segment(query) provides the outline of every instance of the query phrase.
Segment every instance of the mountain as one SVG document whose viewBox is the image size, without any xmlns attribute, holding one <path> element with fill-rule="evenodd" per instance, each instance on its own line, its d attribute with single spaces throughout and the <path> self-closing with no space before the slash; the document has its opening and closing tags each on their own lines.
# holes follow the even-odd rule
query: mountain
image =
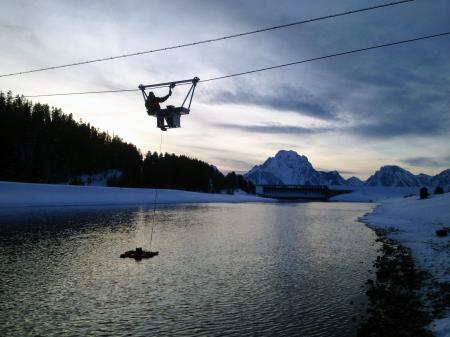
<svg viewBox="0 0 450 337">
<path fill-rule="evenodd" d="M 321 184 L 326 185 L 348 185 L 347 181 L 336 171 L 324 172 L 320 172 L 319 170 Z"/>
<path fill-rule="evenodd" d="M 434 187 L 441 186 L 441 187 L 450 186 L 450 169 L 448 169 L 443 171 L 437 175 L 431 178 L 429 182 L 429 185 Z"/>
<path fill-rule="evenodd" d="M 416 176 L 420 182 L 423 186 L 429 185 L 430 181 L 432 177 L 432 176 L 425 174 L 421 173 L 417 175 Z"/>
<path fill-rule="evenodd" d="M 244 175 L 245 178 L 255 184 L 281 184 L 304 185 L 347 185 L 346 181 L 337 171 L 325 172 L 316 171 L 308 160 L 306 156 L 300 155 L 294 151 L 280 150 L 274 157 L 270 157 L 261 165 L 254 166 L 249 172 Z"/>
<path fill-rule="evenodd" d="M 364 184 L 364 182 L 358 178 L 354 176 L 346 180 L 348 186 L 360 186 Z"/>
<path fill-rule="evenodd" d="M 324 172 L 315 170 L 305 155 L 299 155 L 296 151 L 280 150 L 274 157 L 270 157 L 261 165 L 257 165 L 244 175 L 245 179 L 255 184 L 294 185 L 317 185 L 370 186 L 401 187 L 418 187 L 425 186 L 434 187 L 441 186 L 443 187 L 450 186 L 450 168 L 444 171 L 435 176 L 431 176 L 423 173 L 416 175 L 398 166 L 392 165 L 383 166 L 365 181 L 365 182 L 356 177 L 352 177 L 346 180 L 336 171 Z"/>
<path fill-rule="evenodd" d="M 366 186 L 392 186 L 405 187 L 422 186 L 421 180 L 410 172 L 398 166 L 392 165 L 386 165 L 388 166 L 383 166 L 371 176 L 367 180 L 365 183 Z"/>
</svg>

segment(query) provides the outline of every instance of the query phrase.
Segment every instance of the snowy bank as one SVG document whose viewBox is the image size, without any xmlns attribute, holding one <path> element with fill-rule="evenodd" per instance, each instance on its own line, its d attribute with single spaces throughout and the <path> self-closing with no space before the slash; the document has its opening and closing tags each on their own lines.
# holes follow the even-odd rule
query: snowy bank
<svg viewBox="0 0 450 337">
<path fill-rule="evenodd" d="M 406 247 L 410 248 L 412 256 L 416 264 L 418 269 L 428 272 L 436 281 L 441 283 L 450 282 L 450 237 L 437 237 L 436 230 L 446 227 L 450 227 L 450 193 L 440 195 L 433 195 L 428 199 L 421 200 L 416 196 L 406 198 L 388 199 L 381 201 L 379 206 L 371 213 L 364 216 L 361 220 L 368 224 L 371 228 L 390 228 L 395 229 L 387 236 L 398 241 Z M 437 336 L 450 336 L 450 312 L 447 317 L 434 322 L 434 330 Z"/>
<path fill-rule="evenodd" d="M 145 204 L 153 204 L 155 197 L 155 189 L 150 189 L 85 186 L 59 185 L 26 183 L 0 182 L 0 207 L 46 206 L 75 206 L 108 205 Z M 248 195 L 234 195 L 201 193 L 175 190 L 171 190 L 159 189 L 157 193 L 157 204 L 199 203 L 222 202 L 252 202 L 271 201 L 269 199 Z"/>
<path fill-rule="evenodd" d="M 333 190 L 337 190 L 341 189 L 346 190 L 352 189 L 352 193 L 341 194 L 330 198 L 330 201 L 351 202 L 377 202 L 388 199 L 405 197 L 414 194 L 418 195 L 419 191 L 419 187 L 390 187 L 368 186 L 359 186 L 355 187 L 343 186 L 330 186 L 329 188 Z"/>
</svg>

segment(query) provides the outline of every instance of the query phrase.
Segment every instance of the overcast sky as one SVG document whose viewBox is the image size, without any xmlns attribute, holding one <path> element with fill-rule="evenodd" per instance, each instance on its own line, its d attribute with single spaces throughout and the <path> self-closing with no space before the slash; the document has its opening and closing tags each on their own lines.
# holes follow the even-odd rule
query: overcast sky
<svg viewBox="0 0 450 337">
<path fill-rule="evenodd" d="M 417 173 L 435 174 L 450 166 L 450 36 L 391 47 L 213 82 L 199 84 L 190 115 L 182 117 L 182 128 L 165 132 L 163 136 L 163 151 L 184 154 L 207 161 L 225 171 L 246 171 L 281 149 L 290 149 L 307 156 L 316 169 L 340 171 L 346 177 L 353 175 L 365 178 L 382 165 L 395 164 Z M 0 0 L 0 74 L 74 62 L 191 42 L 380 4 L 388 1 L 349 0 L 237 1 L 186 1 L 182 0 L 160 1 L 14 1 Z M 141 83 L 147 84 L 191 78 L 197 76 L 204 79 L 389 42 L 450 31 L 450 0 L 417 0 L 411 3 L 214 43 L 111 61 L 0 79 L 0 90 L 26 95 L 65 92 L 135 88 Z M 147 116 L 140 92 L 36 98 L 32 100 L 61 108 L 66 112 L 137 145 L 143 152 L 159 150 L 160 133 L 154 118 Z M 168 104 L 178 104 L 186 87 L 178 87 Z"/>
</svg>

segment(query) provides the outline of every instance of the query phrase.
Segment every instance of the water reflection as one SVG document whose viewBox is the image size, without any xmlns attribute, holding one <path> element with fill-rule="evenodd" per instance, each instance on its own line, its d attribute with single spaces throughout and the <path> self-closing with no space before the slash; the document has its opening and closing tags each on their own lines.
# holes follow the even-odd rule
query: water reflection
<svg viewBox="0 0 450 337">
<path fill-rule="evenodd" d="M 367 269 L 376 255 L 373 232 L 354 220 L 373 206 L 362 204 L 312 203 L 296 204 L 214 204 L 157 209 L 153 248 L 160 251 L 159 257 L 139 262 L 117 258 L 121 252 L 140 246 L 147 247 L 154 210 L 148 208 L 96 209 L 72 209 L 61 211 L 53 209 L 31 209 L 20 213 L 0 213 L 1 286 L 0 299 L 0 336 L 33 335 L 78 336 L 125 335 L 135 336 L 164 335 L 264 335 L 349 336 L 355 333 L 357 323 L 352 320 L 358 313 L 358 307 L 349 303 L 365 300 L 360 286 L 368 276 Z"/>
</svg>

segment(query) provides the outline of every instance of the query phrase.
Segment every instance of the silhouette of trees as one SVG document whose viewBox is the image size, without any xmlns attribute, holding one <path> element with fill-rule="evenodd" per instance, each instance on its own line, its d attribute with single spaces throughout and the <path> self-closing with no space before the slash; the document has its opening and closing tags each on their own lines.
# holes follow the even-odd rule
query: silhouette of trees
<svg viewBox="0 0 450 337">
<path fill-rule="evenodd" d="M 427 188 L 426 187 L 422 187 L 420 190 L 420 199 L 427 199 L 429 197 L 429 193 Z"/>
<path fill-rule="evenodd" d="M 122 175 L 109 180 L 107 185 L 114 186 L 169 188 L 208 192 L 218 192 L 224 190 L 231 193 L 238 189 L 254 193 L 254 186 L 246 181 L 242 176 L 232 172 L 225 176 L 215 167 L 205 162 L 182 155 L 149 153 L 144 158 L 135 145 L 125 142 L 117 136 L 112 137 L 87 123 L 74 121 L 72 114 L 66 115 L 59 109 L 38 103 L 34 104 L 22 97 L 0 92 L 0 145 L 1 153 L 0 180 L 46 183 L 67 183 L 78 184 L 82 182 L 78 176 L 101 173 L 111 169 L 122 171 Z"/>
<path fill-rule="evenodd" d="M 444 193 L 444 189 L 440 186 L 437 186 L 435 189 L 434 193 L 437 194 L 442 194 Z"/>
<path fill-rule="evenodd" d="M 108 134 L 95 128 L 88 123 L 76 122 L 71 115 L 62 114 L 62 110 L 38 103 L 34 104 L 20 96 L 13 97 L 11 93 L 5 94 L 0 91 L 0 143 L 2 162 L 0 169 L 0 180 L 32 182 L 46 182 L 50 183 L 67 182 L 73 177 L 83 174 L 93 174 L 102 172 L 108 169 L 116 169 L 122 171 L 124 179 L 131 185 L 137 184 L 136 176 L 139 172 L 143 156 L 133 144 L 123 142 L 119 137 L 112 137 Z"/>
</svg>

